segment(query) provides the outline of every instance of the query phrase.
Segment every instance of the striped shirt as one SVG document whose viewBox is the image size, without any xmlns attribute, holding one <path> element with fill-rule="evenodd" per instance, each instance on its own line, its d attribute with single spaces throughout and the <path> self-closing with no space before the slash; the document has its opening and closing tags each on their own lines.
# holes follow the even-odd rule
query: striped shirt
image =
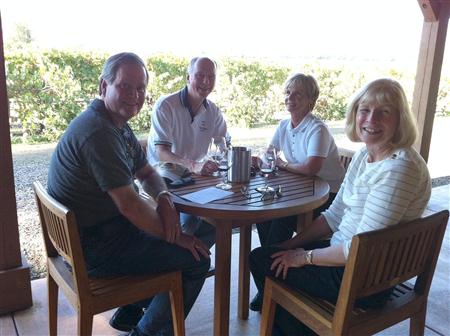
<svg viewBox="0 0 450 336">
<path fill-rule="evenodd" d="M 342 244 L 345 257 L 347 260 L 352 237 L 359 233 L 383 228 L 420 217 L 428 203 L 431 193 L 431 182 L 428 170 L 425 162 L 419 154 L 413 149 L 399 149 L 390 157 L 381 161 L 368 163 L 368 153 L 365 146 L 354 155 L 338 194 L 330 207 L 323 214 L 329 226 L 334 233 L 331 240 L 331 245 Z"/>
</svg>

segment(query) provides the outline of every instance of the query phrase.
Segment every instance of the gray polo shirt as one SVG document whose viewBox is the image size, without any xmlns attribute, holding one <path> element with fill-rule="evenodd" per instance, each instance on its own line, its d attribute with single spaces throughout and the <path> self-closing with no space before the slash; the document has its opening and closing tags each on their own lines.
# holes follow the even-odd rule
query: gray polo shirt
<svg viewBox="0 0 450 336">
<path fill-rule="evenodd" d="M 74 211 L 79 225 L 84 227 L 91 226 L 108 221 L 121 215 L 118 209 L 107 192 L 108 190 L 132 184 L 137 188 L 134 184 L 134 174 L 147 163 L 145 155 L 131 129 L 127 124 L 121 129 L 117 128 L 110 118 L 102 100 L 95 99 L 86 110 L 73 120 L 61 138 L 52 156 L 48 177 L 48 193 Z"/>
</svg>

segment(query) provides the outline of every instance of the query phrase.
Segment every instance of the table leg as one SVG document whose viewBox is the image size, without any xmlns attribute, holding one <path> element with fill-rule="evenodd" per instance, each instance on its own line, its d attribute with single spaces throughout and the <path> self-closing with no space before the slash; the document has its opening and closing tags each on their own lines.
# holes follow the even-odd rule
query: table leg
<svg viewBox="0 0 450 336">
<path fill-rule="evenodd" d="M 297 219 L 297 233 L 299 233 L 303 231 L 309 226 L 312 224 L 312 219 L 313 213 L 314 212 L 310 211 L 309 212 L 298 214 Z"/>
<path fill-rule="evenodd" d="M 231 254 L 231 223 L 221 222 L 223 223 L 217 223 L 216 228 L 215 266 L 214 311 L 214 335 L 219 336 L 227 336 L 229 333 L 229 319 L 230 297 L 230 276 Z"/>
<path fill-rule="evenodd" d="M 251 225 L 245 225 L 240 228 L 240 238 L 239 261 L 239 272 L 238 295 L 238 317 L 242 319 L 248 319 L 249 311 L 249 298 L 250 280 L 249 263 L 248 258 L 251 248 Z"/>
</svg>

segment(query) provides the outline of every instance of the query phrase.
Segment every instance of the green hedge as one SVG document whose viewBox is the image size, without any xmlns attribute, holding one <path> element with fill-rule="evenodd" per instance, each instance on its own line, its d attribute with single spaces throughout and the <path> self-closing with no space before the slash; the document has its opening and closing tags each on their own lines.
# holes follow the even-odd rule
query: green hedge
<svg viewBox="0 0 450 336">
<path fill-rule="evenodd" d="M 7 84 L 11 115 L 18 118 L 23 134 L 20 140 L 28 142 L 56 141 L 69 123 L 98 94 L 98 77 L 108 55 L 52 50 L 53 51 L 15 53 L 6 55 Z M 316 61 L 293 68 L 285 65 L 275 65 L 263 61 L 227 58 L 218 60 L 219 68 L 216 89 L 210 97 L 224 112 L 230 125 L 251 127 L 257 124 L 274 123 L 274 113 L 284 110 L 283 83 L 292 72 L 302 72 L 311 74 L 318 80 L 321 91 L 314 113 L 324 120 L 335 120 L 344 118 L 346 105 L 350 96 L 367 80 L 367 69 L 361 70 L 349 64 L 328 64 L 324 62 Z M 176 57 L 169 55 L 154 55 L 145 60 L 148 67 L 150 77 L 146 104 L 138 117 L 131 120 L 132 127 L 138 132 L 147 132 L 150 127 L 150 116 L 153 105 L 160 96 L 174 92 L 185 86 L 188 58 Z M 449 106 L 450 78 L 442 78 L 437 105 L 437 114 L 450 115 Z M 412 93 L 413 76 L 391 69 L 376 69 L 376 77 L 387 76 L 395 78 L 401 81 L 408 93 Z"/>
</svg>

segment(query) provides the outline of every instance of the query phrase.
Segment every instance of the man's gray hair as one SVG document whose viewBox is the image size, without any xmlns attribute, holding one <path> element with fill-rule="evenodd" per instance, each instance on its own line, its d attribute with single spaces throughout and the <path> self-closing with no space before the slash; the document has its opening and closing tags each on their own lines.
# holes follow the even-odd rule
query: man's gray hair
<svg viewBox="0 0 450 336">
<path fill-rule="evenodd" d="M 199 59 L 205 58 L 211 61 L 214 65 L 215 70 L 217 71 L 217 63 L 213 60 L 207 57 L 196 57 L 192 58 L 188 65 L 187 70 L 187 72 L 189 75 L 192 74 L 193 71 L 196 64 Z"/>
<path fill-rule="evenodd" d="M 113 83 L 116 77 L 118 70 L 122 64 L 130 63 L 139 65 L 143 67 L 145 71 L 146 77 L 146 84 L 148 84 L 148 80 L 149 76 L 146 66 L 143 60 L 137 55 L 133 53 L 129 52 L 125 52 L 116 54 L 108 58 L 103 67 L 102 72 L 99 79 L 99 94 L 102 95 L 101 88 L 101 84 L 103 80 L 109 84 Z"/>
</svg>

